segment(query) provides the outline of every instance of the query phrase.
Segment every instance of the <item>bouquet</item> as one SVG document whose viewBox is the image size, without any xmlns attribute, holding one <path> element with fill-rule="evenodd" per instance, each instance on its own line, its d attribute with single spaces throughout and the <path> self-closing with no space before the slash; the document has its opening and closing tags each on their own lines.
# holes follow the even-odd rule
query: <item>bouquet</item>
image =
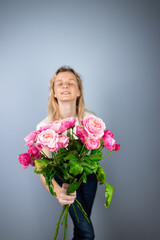
<svg viewBox="0 0 160 240">
<path fill-rule="evenodd" d="M 87 183 L 87 175 L 95 173 L 99 184 L 105 184 L 105 199 L 106 197 L 105 207 L 108 208 L 111 202 L 113 193 L 113 187 L 107 183 L 105 173 L 99 162 L 102 160 L 114 151 L 118 151 L 120 148 L 120 144 L 116 144 L 112 134 L 109 130 L 105 130 L 106 126 L 102 119 L 92 115 L 86 115 L 81 121 L 81 125 L 76 125 L 76 118 L 74 117 L 69 118 L 52 122 L 48 125 L 42 126 L 39 130 L 31 132 L 25 139 L 28 149 L 27 153 L 20 154 L 18 159 L 24 169 L 30 165 L 35 167 L 34 172 L 38 174 L 43 174 L 47 185 L 51 194 L 56 197 L 52 180 L 56 174 L 63 182 L 69 184 L 67 191 L 68 194 L 75 192 L 78 189 L 82 182 Z M 56 240 L 59 228 L 61 222 L 64 223 L 64 236 L 63 240 L 65 240 L 67 228 L 69 205 L 64 205 L 63 209 L 57 224 L 54 239 Z M 76 198 L 75 200 L 77 206 L 81 211 L 85 218 L 89 221 L 88 217 L 81 204 Z M 43 148 L 49 149 L 52 155 L 49 157 L 44 153 Z M 102 151 L 104 149 L 108 149 L 109 151 L 104 157 Z M 74 205 L 72 204 L 77 221 L 79 221 Z"/>
</svg>

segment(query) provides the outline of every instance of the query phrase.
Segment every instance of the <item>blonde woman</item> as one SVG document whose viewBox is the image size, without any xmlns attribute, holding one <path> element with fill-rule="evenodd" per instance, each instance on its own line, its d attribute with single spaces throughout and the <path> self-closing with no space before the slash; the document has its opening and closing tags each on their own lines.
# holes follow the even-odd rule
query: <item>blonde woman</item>
<svg viewBox="0 0 160 240">
<path fill-rule="evenodd" d="M 89 114 L 94 114 L 86 109 L 85 111 L 84 105 L 83 90 L 82 81 L 78 73 L 71 68 L 66 66 L 63 66 L 56 71 L 53 77 L 50 81 L 50 87 L 49 85 L 50 94 L 48 104 L 48 117 L 41 122 L 37 125 L 37 130 L 42 126 L 46 125 L 53 121 L 62 119 L 70 117 L 76 117 L 80 123 L 80 119 Z M 71 205 L 74 201 L 76 197 L 82 205 L 87 214 L 90 220 L 91 211 L 97 188 L 97 180 L 95 174 L 87 175 L 87 183 L 82 183 L 78 190 L 74 193 L 68 195 L 67 192 L 68 184 L 63 183 L 56 175 L 52 181 L 54 186 L 54 190 L 56 193 L 59 203 L 63 206 L 67 204 Z M 69 211 L 71 217 L 73 221 L 74 227 L 74 235 L 73 240 L 94 240 L 94 232 L 91 220 L 89 224 L 74 203 L 76 209 L 79 220 L 78 224 L 72 206 L 70 206 Z M 41 174 L 41 181 L 44 187 L 49 191 L 48 187 L 45 183 L 45 178 Z M 48 156 L 50 155 L 49 149 L 43 149 Z"/>
</svg>

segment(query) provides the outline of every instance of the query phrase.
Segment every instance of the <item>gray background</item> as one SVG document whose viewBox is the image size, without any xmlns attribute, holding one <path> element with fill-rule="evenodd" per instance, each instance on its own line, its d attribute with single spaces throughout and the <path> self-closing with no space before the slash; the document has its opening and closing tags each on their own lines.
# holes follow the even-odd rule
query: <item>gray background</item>
<svg viewBox="0 0 160 240">
<path fill-rule="evenodd" d="M 111 154 L 102 164 L 106 173 L 108 181 L 114 188 L 113 200 L 109 209 L 104 209 L 104 185 L 98 187 L 98 191 L 96 197 L 92 215 L 97 240 L 128 240 L 132 239 L 141 240 L 145 239 L 153 240 L 160 239 L 160 194 L 159 187 L 160 177 L 159 172 L 160 168 L 159 155 L 159 125 L 160 121 L 159 104 L 159 71 L 160 53 L 159 49 L 160 35 L 159 23 L 160 17 L 160 4 L 157 0 L 143 1 L 116 0 L 104 1 L 100 0 L 94 1 L 89 0 L 55 1 L 9 1 L 0 1 L 0 71 L 1 89 L 0 93 L 1 121 L 1 159 L 0 190 L 0 240 L 7 240 L 48 240 L 52 238 L 61 209 L 59 204 L 42 186 L 38 176 L 33 171 L 33 167 L 23 170 L 18 162 L 18 154 L 28 151 L 23 138 L 29 133 L 35 129 L 37 123 L 47 116 L 48 84 L 50 79 L 58 67 L 64 64 L 69 65 L 81 74 L 83 78 L 86 108 L 90 109 L 103 119 L 107 126 L 115 135 L 117 142 L 121 144 L 121 151 Z M 73 226 L 70 220 L 66 239 L 71 239 Z M 58 239 L 62 239 L 63 231 L 61 227 Z"/>
</svg>

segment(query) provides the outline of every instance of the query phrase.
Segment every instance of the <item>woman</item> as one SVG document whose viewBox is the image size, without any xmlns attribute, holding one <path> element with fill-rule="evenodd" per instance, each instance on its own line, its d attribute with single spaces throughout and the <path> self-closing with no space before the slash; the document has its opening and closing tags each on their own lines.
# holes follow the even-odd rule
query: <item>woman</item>
<svg viewBox="0 0 160 240">
<path fill-rule="evenodd" d="M 48 105 L 48 117 L 41 122 L 37 125 L 37 130 L 42 126 L 46 125 L 53 121 L 70 117 L 77 117 L 78 121 L 86 115 L 93 113 L 84 109 L 83 90 L 82 81 L 80 77 L 73 69 L 69 67 L 63 66 L 56 71 L 53 77 L 50 82 L 50 93 Z M 74 227 L 74 235 L 73 240 L 94 240 L 94 232 L 92 222 L 88 223 L 74 202 L 76 197 L 82 205 L 87 214 L 90 220 L 91 211 L 96 192 L 97 186 L 97 180 L 95 174 L 87 175 L 87 183 L 82 183 L 78 190 L 74 193 L 68 195 L 67 192 L 68 184 L 63 183 L 56 175 L 52 181 L 54 186 L 54 190 L 56 193 L 59 203 L 63 206 L 67 204 L 72 205 L 70 204 L 74 203 L 79 220 L 78 224 L 72 206 L 70 206 L 69 211 L 71 217 L 73 221 Z M 48 187 L 45 183 L 45 178 L 41 174 L 41 180 L 44 187 L 49 191 Z M 50 155 L 49 150 L 47 149 L 43 149 L 48 156 Z"/>
</svg>

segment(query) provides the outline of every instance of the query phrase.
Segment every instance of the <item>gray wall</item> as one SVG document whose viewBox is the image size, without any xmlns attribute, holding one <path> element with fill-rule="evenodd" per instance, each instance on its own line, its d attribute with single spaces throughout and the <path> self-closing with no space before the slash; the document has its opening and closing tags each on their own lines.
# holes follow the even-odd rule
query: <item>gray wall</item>
<svg viewBox="0 0 160 240">
<path fill-rule="evenodd" d="M 64 64 L 70 65 L 82 75 L 84 83 L 86 108 L 90 109 L 103 119 L 107 126 L 115 135 L 117 142 L 121 144 L 121 150 L 109 156 L 102 164 L 105 169 L 108 181 L 114 188 L 113 200 L 109 209 L 104 209 L 104 186 L 99 186 L 92 214 L 96 235 L 96 240 L 127 240 L 160 239 L 160 219 L 159 215 L 160 207 L 160 194 L 159 187 L 160 179 L 159 170 L 160 166 L 159 157 L 159 124 L 160 120 L 159 105 L 159 67 L 160 58 L 159 53 L 160 31 L 159 27 L 160 13 L 160 2 L 155 0 L 145 1 L 114 0 L 80 1 L 53 1 L 7 1 L 0 1 L 0 69 L 1 91 L 0 95 L 1 117 L 1 159 L 0 190 L 0 240 L 31 240 L 36 239 L 43 240 L 52 239 L 58 217 L 61 209 L 56 199 L 53 199 L 41 185 L 38 175 L 33 172 L 33 167 L 23 170 L 18 162 L 18 155 L 27 151 L 23 138 L 30 132 L 34 130 L 37 123 L 47 115 L 48 85 L 50 79 L 57 68 Z M 67 235 L 67 239 L 71 239 L 73 226 L 70 219 Z M 63 232 L 61 228 L 58 239 L 62 239 Z"/>
</svg>

